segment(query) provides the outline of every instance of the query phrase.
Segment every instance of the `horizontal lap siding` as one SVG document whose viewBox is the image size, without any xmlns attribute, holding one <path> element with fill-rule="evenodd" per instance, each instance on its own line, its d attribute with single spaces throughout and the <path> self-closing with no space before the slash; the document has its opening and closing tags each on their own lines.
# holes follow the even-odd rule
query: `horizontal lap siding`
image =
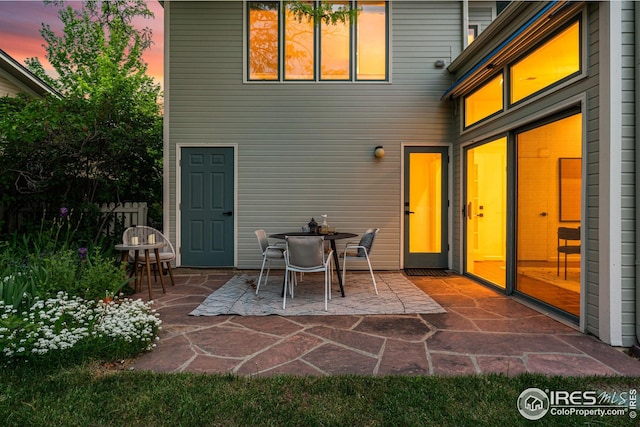
<svg viewBox="0 0 640 427">
<path fill-rule="evenodd" d="M 495 12 L 495 2 L 485 2 L 479 3 L 469 2 L 469 25 L 479 25 L 479 32 L 481 32 L 491 23 L 494 18 Z"/>
<path fill-rule="evenodd" d="M 375 269 L 400 269 L 401 173 L 401 143 L 441 143 L 449 141 L 450 105 L 440 102 L 440 96 L 452 82 L 445 69 L 435 69 L 434 62 L 440 58 L 448 63 L 460 43 L 450 42 L 460 38 L 460 4 L 392 2 L 392 83 L 243 83 L 242 2 L 171 2 L 170 7 L 170 161 L 170 169 L 175 178 L 175 144 L 209 145 L 234 144 L 238 145 L 237 209 L 237 268 L 259 268 L 260 260 L 254 230 L 261 227 L 271 233 L 298 229 L 312 217 L 328 214 L 330 224 L 338 229 L 360 233 L 369 227 L 381 227 L 373 257 Z M 384 144 L 386 155 L 381 161 L 373 158 L 373 148 Z M 171 189 L 171 202 L 175 211 L 175 183 Z"/>
<path fill-rule="evenodd" d="M 622 92 L 622 162 L 620 166 L 622 185 L 622 316 L 623 346 L 630 346 L 636 343 L 636 310 L 638 309 L 635 305 L 636 272 L 635 261 L 637 257 L 635 247 L 636 239 L 635 214 L 636 197 L 635 176 L 635 142 L 636 138 L 635 125 L 635 80 L 637 72 L 635 68 L 635 57 L 634 8 L 638 5 L 628 1 L 622 4 Z"/>
<path fill-rule="evenodd" d="M 586 258 L 585 264 L 587 271 L 583 273 L 586 291 L 585 301 L 586 305 L 585 309 L 586 317 L 584 321 L 586 331 L 599 336 L 599 220 L 599 142 L 599 103 L 598 90 L 596 89 L 587 93 L 587 115 L 582 119 L 586 121 L 586 152 L 587 184 L 586 207 L 587 213 L 585 234 L 586 238 L 585 249 Z M 590 76 L 596 80 L 599 76 L 599 58 L 600 54 L 599 47 L 599 11 L 596 5 L 587 8 L 588 34 L 588 71 Z"/>
</svg>

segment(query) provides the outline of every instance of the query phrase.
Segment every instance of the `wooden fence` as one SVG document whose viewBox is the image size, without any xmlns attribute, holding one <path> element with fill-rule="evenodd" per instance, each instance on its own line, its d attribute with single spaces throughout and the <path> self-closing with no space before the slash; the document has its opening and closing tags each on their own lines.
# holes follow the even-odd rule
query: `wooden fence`
<svg viewBox="0 0 640 427">
<path fill-rule="evenodd" d="M 101 218 L 98 218 L 99 222 L 100 234 L 107 236 L 111 236 L 118 237 L 128 227 L 136 225 L 149 225 L 148 214 L 148 207 L 146 202 L 134 202 L 116 203 L 112 202 L 96 205 L 101 213 Z M 43 220 L 42 212 L 44 208 L 40 207 L 37 208 L 23 209 L 13 213 L 9 213 L 0 206 L 0 231 L 7 233 L 12 233 L 22 229 L 27 224 L 33 224 Z"/>
<path fill-rule="evenodd" d="M 105 216 L 105 221 L 103 229 L 104 234 L 109 235 L 113 234 L 115 230 L 120 228 L 125 229 L 128 227 L 136 225 L 147 225 L 147 220 L 148 208 L 146 202 L 136 202 L 116 203 L 104 203 L 100 206 L 100 210 Z"/>
</svg>

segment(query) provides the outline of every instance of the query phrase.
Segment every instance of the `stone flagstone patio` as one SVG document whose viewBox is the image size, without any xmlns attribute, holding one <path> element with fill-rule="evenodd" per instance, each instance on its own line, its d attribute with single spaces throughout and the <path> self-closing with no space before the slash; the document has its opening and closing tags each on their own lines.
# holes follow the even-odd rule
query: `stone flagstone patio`
<svg viewBox="0 0 640 427">
<path fill-rule="evenodd" d="M 175 269 L 176 286 L 167 286 L 167 294 L 162 294 L 159 284 L 154 288 L 156 307 L 163 322 L 160 342 L 155 350 L 134 361 L 133 369 L 172 372 L 230 373 L 240 375 L 268 375 L 285 374 L 308 375 L 360 374 L 371 375 L 458 375 L 484 373 L 501 373 L 512 375 L 527 372 L 555 375 L 627 375 L 640 376 L 640 361 L 628 355 L 516 301 L 461 276 L 452 274 L 447 277 L 412 277 L 408 278 L 446 309 L 447 313 L 397 315 L 262 317 L 225 315 L 209 317 L 188 316 L 212 291 L 219 288 L 238 272 L 234 270 L 197 270 Z M 146 290 L 134 296 L 146 299 Z M 251 275 L 260 272 L 244 271 Z"/>
</svg>

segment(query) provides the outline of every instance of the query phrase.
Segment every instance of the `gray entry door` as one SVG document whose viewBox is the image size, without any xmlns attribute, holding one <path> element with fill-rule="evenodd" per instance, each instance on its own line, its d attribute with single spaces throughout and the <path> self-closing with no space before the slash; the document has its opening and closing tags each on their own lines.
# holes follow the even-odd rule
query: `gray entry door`
<svg viewBox="0 0 640 427">
<path fill-rule="evenodd" d="M 181 265 L 195 267 L 231 267 L 234 263 L 234 149 L 229 147 L 192 147 L 181 149 L 181 198 L 180 203 L 181 225 Z"/>
</svg>

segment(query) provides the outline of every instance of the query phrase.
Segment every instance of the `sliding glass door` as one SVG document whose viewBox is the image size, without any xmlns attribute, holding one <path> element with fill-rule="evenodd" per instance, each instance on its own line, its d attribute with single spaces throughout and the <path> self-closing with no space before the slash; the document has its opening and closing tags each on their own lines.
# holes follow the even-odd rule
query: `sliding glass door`
<svg viewBox="0 0 640 427">
<path fill-rule="evenodd" d="M 506 288 L 507 196 L 507 138 L 503 137 L 480 145 L 475 145 L 465 150 L 466 193 L 465 216 L 466 241 L 465 254 L 465 271 L 484 280 L 502 288 Z"/>
<path fill-rule="evenodd" d="M 515 134 L 517 157 L 517 179 L 516 266 L 516 277 L 515 286 L 517 291 L 576 316 L 580 313 L 581 202 L 582 186 L 582 114 L 574 114 L 567 117 L 530 127 Z"/>
</svg>

